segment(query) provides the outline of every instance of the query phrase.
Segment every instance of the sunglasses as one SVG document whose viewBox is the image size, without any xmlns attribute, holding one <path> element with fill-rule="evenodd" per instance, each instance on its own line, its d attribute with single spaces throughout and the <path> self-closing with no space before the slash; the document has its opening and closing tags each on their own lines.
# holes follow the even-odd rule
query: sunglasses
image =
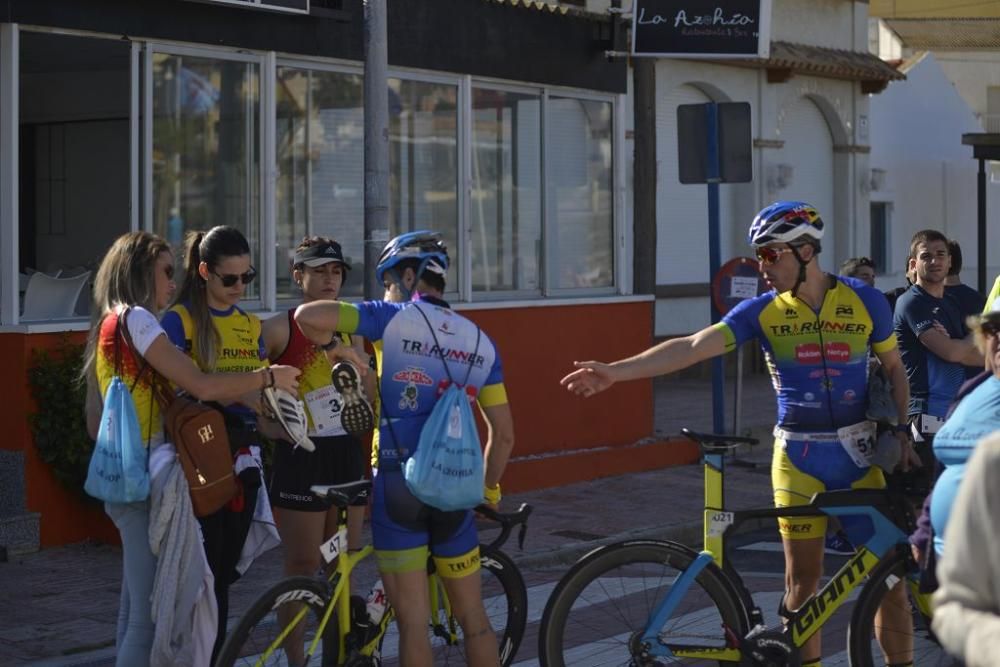
<svg viewBox="0 0 1000 667">
<path fill-rule="evenodd" d="M 755 250 L 757 261 L 765 265 L 771 265 L 779 261 L 782 254 L 793 251 L 791 248 L 782 248 L 760 247 Z"/>
<path fill-rule="evenodd" d="M 980 323 L 980 331 L 984 337 L 996 337 L 1000 331 L 1000 320 L 985 320 Z"/>
<path fill-rule="evenodd" d="M 217 276 L 224 287 L 233 287 L 239 280 L 245 285 L 250 283 L 256 278 L 257 274 L 256 270 L 252 266 L 249 271 L 239 275 L 233 274 L 220 274 L 214 271 L 211 272 Z"/>
</svg>

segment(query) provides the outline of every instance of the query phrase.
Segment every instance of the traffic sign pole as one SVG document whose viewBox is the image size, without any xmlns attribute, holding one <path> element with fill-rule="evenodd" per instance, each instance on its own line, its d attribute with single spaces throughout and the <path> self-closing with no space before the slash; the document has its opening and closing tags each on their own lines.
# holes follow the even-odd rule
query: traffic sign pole
<svg viewBox="0 0 1000 667">
<path fill-rule="evenodd" d="M 721 263 L 720 234 L 720 218 L 719 185 L 721 180 L 719 146 L 718 107 L 715 102 L 706 104 L 707 138 L 707 181 L 709 232 L 710 275 L 714 276 L 719 271 Z M 715 433 L 724 433 L 724 371 L 722 356 L 713 359 L 712 366 L 713 388 L 712 394 L 713 416 L 713 428 Z M 710 316 L 712 324 L 718 322 L 722 317 L 710 298 Z"/>
</svg>

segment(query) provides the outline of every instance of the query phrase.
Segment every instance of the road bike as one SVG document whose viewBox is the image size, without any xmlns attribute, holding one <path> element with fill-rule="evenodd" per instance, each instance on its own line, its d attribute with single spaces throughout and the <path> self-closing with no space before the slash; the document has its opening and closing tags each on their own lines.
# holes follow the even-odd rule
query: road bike
<svg viewBox="0 0 1000 667">
<path fill-rule="evenodd" d="M 370 667 L 382 665 L 388 626 L 394 617 L 391 606 L 386 606 L 381 618 L 369 619 L 364 598 L 352 594 L 350 574 L 360 563 L 375 552 L 370 544 L 355 552 L 347 552 L 347 508 L 353 500 L 372 488 L 369 479 L 346 484 L 312 487 L 313 494 L 337 509 L 338 521 L 336 534 L 320 548 L 327 563 L 337 561 L 326 578 L 295 576 L 284 579 L 265 592 L 253 603 L 227 638 L 215 663 L 216 667 L 280 665 L 299 665 Z M 491 542 L 480 547 L 483 598 L 490 621 L 496 631 L 502 666 L 510 665 L 522 639 L 527 621 L 527 594 L 524 581 L 514 562 L 501 549 L 515 527 L 519 526 L 518 543 L 522 548 L 532 507 L 524 503 L 515 513 L 498 513 L 483 505 L 475 509 L 479 515 L 499 524 L 500 532 Z M 461 643 L 461 629 L 451 610 L 451 605 L 432 560 L 428 559 L 429 600 L 428 627 L 436 665 L 464 664 Z"/>
<path fill-rule="evenodd" d="M 701 664 L 791 666 L 801 664 L 801 648 L 860 587 L 847 630 L 847 658 L 856 667 L 912 662 L 918 666 L 953 664 L 931 633 L 929 596 L 918 591 L 918 571 L 906 539 L 913 525 L 912 509 L 904 494 L 886 490 L 830 491 L 814 495 L 807 506 L 727 511 L 723 499 L 725 455 L 742 445 L 758 443 L 752 438 L 696 433 L 684 428 L 684 435 L 699 443 L 702 451 L 705 481 L 704 546 L 700 552 L 673 541 L 630 540 L 599 548 L 582 557 L 560 580 L 546 604 L 539 633 L 539 660 L 544 666 Z M 767 629 L 763 613 L 729 558 L 726 537 L 748 520 L 820 516 L 867 516 L 875 531 L 818 592 L 793 612 L 784 610 L 786 624 Z"/>
</svg>

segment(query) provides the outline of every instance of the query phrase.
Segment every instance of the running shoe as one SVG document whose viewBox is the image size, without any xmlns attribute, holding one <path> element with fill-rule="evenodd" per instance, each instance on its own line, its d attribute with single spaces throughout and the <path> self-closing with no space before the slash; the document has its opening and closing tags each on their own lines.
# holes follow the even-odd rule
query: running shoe
<svg viewBox="0 0 1000 667">
<path fill-rule="evenodd" d="M 374 428 L 374 412 L 365 395 L 359 371 L 351 364 L 347 362 L 339 362 L 332 367 L 331 379 L 334 387 L 343 399 L 343 407 L 341 413 L 341 420 L 344 430 L 351 435 L 359 436 L 370 431 Z"/>
<path fill-rule="evenodd" d="M 855 553 L 855 549 L 843 531 L 838 530 L 837 532 L 826 536 L 825 545 L 825 553 L 841 555 L 851 555 Z"/>
<path fill-rule="evenodd" d="M 303 403 L 294 396 L 279 388 L 269 387 L 264 390 L 264 398 L 275 419 L 279 422 L 289 437 L 289 441 L 293 443 L 294 447 L 301 447 L 307 451 L 315 451 L 315 445 L 307 435 L 308 423 Z"/>
</svg>

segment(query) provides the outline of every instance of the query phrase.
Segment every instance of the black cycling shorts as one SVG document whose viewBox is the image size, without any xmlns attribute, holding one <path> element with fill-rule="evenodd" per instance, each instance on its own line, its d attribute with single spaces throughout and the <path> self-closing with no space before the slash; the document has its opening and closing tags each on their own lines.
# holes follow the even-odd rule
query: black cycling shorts
<svg viewBox="0 0 1000 667">
<path fill-rule="evenodd" d="M 292 444 L 282 441 L 276 441 L 272 464 L 272 469 L 268 491 L 272 505 L 280 508 L 303 511 L 325 511 L 328 505 L 314 497 L 310 490 L 311 485 L 341 484 L 359 480 L 365 475 L 365 457 L 362 443 L 353 436 L 342 435 L 329 437 L 311 437 L 316 447 L 313 453 L 300 447 L 293 449 Z M 363 506 L 367 505 L 367 495 L 355 499 L 354 505 Z"/>
</svg>

